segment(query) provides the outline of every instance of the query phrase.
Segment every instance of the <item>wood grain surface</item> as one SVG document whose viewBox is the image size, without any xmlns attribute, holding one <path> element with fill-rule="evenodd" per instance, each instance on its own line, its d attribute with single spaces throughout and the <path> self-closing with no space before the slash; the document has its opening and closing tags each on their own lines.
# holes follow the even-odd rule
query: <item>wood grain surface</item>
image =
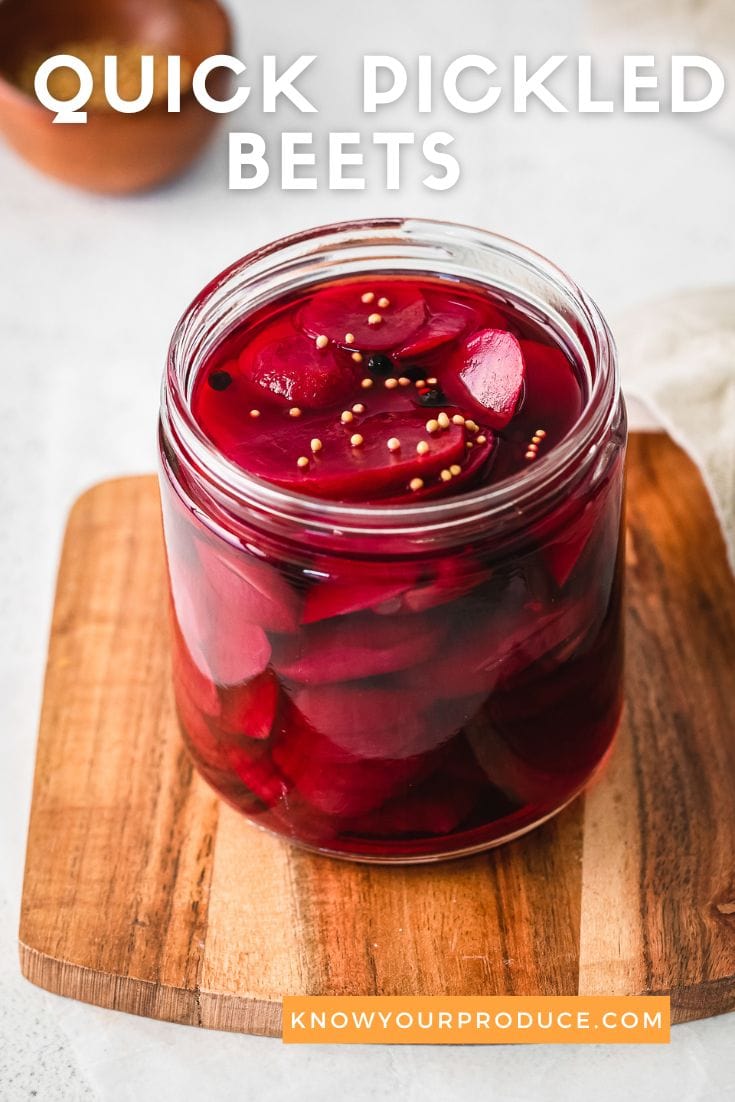
<svg viewBox="0 0 735 1102">
<path fill-rule="evenodd" d="M 193 770 L 178 733 L 169 686 L 165 578 L 155 478 L 131 478 L 97 485 L 78 501 L 71 514 L 60 568 L 41 721 L 20 928 L 21 968 L 30 980 L 52 991 L 108 1007 L 206 1027 L 278 1035 L 284 994 L 596 994 L 671 993 L 674 1022 L 716 1014 L 735 1007 L 735 588 L 711 505 L 695 468 L 665 436 L 634 436 L 630 446 L 626 713 L 611 761 L 601 779 L 562 814 L 530 835 L 484 855 L 433 866 L 369 867 L 311 855 L 260 831 L 220 802 Z"/>
</svg>

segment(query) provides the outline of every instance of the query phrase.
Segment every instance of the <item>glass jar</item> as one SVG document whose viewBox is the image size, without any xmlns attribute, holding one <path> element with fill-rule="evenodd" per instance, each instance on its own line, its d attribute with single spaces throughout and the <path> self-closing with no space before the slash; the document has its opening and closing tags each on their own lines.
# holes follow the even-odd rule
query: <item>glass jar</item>
<svg viewBox="0 0 735 1102">
<path fill-rule="evenodd" d="M 173 675 L 181 730 L 199 770 L 222 797 L 258 825 L 322 853 L 363 861 L 418 862 L 468 854 L 516 837 L 554 815 L 580 792 L 606 759 L 618 724 L 622 698 L 622 514 L 626 425 L 613 341 L 597 307 L 561 270 L 523 246 L 475 228 L 414 219 L 383 219 L 321 228 L 284 239 L 243 258 L 209 284 L 187 310 L 172 338 L 163 388 L 160 427 L 161 487 L 173 615 Z M 584 407 L 571 433 L 520 474 L 461 495 L 409 505 L 363 506 L 307 498 L 250 476 L 218 452 L 191 416 L 191 394 L 198 370 L 243 317 L 275 298 L 333 278 L 370 272 L 427 274 L 486 286 L 511 309 L 541 323 L 573 361 L 585 392 Z M 311 624 L 302 617 L 304 596 L 318 586 L 336 613 Z"/>
</svg>

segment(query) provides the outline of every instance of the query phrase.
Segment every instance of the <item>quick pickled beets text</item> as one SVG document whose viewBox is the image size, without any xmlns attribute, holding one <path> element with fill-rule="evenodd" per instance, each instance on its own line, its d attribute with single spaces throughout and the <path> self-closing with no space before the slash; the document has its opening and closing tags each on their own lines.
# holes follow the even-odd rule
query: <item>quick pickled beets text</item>
<svg viewBox="0 0 735 1102">
<path fill-rule="evenodd" d="M 362 60 L 362 111 L 369 116 L 404 99 L 421 115 L 430 115 L 437 103 L 465 115 L 482 115 L 505 103 L 514 114 L 524 115 L 529 109 L 560 113 L 703 113 L 717 106 L 725 92 L 725 76 L 716 61 L 698 54 L 675 54 L 659 60 L 653 55 L 624 55 L 612 70 L 599 74 L 592 55 L 553 55 L 540 62 L 516 54 L 507 66 L 500 66 L 488 56 L 467 53 L 441 68 L 430 55 L 420 55 L 408 65 L 391 55 L 366 55 Z M 366 157 L 378 159 L 386 190 L 400 189 L 403 160 L 419 151 L 424 163 L 422 185 L 434 191 L 451 189 L 461 177 L 460 160 L 448 149 L 456 139 L 444 129 L 427 132 L 373 130 L 366 135 L 357 131 L 328 132 L 326 144 L 311 131 L 283 131 L 275 150 L 259 132 L 239 131 L 229 134 L 229 189 L 256 190 L 278 173 L 282 190 L 364 190 Z M 308 83 L 308 70 L 320 62 L 316 55 L 302 55 L 290 65 L 281 67 L 275 55 L 263 55 L 259 68 L 259 87 L 248 79 L 253 68 L 230 54 L 209 56 L 183 78 L 180 56 L 167 56 L 165 95 L 168 112 L 179 113 L 183 95 L 192 95 L 205 110 L 227 115 L 247 105 L 273 115 L 285 101 L 304 115 L 320 112 L 297 83 Z M 86 108 L 95 90 L 93 74 L 85 62 L 72 54 L 58 54 L 42 62 L 35 75 L 34 88 L 38 100 L 54 114 L 54 124 L 86 124 Z M 161 74 L 153 54 L 140 57 L 141 76 L 138 96 L 123 99 L 118 86 L 118 59 L 114 54 L 104 57 L 104 96 L 110 109 L 131 115 L 146 109 L 154 99 L 156 74 Z M 51 92 L 50 79 L 60 70 L 71 70 L 78 79 L 78 89 L 69 99 L 59 99 Z M 214 97 L 207 88 L 208 77 L 223 69 L 232 82 L 228 95 Z M 615 94 L 604 99 L 597 86 L 613 81 Z"/>
</svg>

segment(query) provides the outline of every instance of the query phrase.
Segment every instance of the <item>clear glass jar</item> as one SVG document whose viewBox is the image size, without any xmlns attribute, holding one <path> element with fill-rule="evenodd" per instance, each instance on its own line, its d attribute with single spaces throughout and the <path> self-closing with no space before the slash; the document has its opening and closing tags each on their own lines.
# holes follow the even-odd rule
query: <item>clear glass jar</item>
<svg viewBox="0 0 735 1102">
<path fill-rule="evenodd" d="M 178 712 L 185 740 L 201 773 L 224 799 L 264 828 L 326 854 L 365 861 L 418 862 L 468 854 L 516 837 L 552 816 L 573 799 L 603 764 L 617 728 L 622 700 L 622 516 L 626 422 L 612 337 L 596 306 L 562 271 L 527 248 L 479 229 L 414 219 L 388 219 L 326 227 L 283 239 L 242 259 L 210 283 L 189 307 L 173 335 L 163 387 L 160 429 L 161 491 L 173 610 L 173 670 Z M 189 407 L 194 380 L 209 354 L 244 316 L 278 296 L 333 278 L 366 272 L 420 273 L 485 285 L 511 309 L 541 323 L 573 360 L 586 393 L 582 415 L 565 439 L 517 476 L 444 500 L 380 507 L 342 504 L 298 495 L 248 475 L 216 450 L 197 424 Z M 341 614 L 316 625 L 301 622 L 303 595 L 316 585 L 341 593 Z M 356 594 L 352 610 L 343 595 Z"/>
</svg>

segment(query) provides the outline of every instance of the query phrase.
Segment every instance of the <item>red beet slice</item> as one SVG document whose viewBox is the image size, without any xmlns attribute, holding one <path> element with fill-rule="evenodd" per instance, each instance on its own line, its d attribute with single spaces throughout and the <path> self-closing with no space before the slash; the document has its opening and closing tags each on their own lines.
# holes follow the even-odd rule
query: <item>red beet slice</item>
<svg viewBox="0 0 735 1102">
<path fill-rule="evenodd" d="M 465 395 L 481 413 L 482 419 L 495 429 L 502 429 L 511 419 L 516 409 L 523 387 L 525 367 L 521 346 L 515 336 L 507 331 L 494 329 L 483 329 L 471 336 L 458 352 L 457 376 L 465 391 Z"/>
<path fill-rule="evenodd" d="M 546 429 L 549 439 L 559 442 L 579 419 L 583 405 L 583 391 L 570 361 L 560 348 L 529 340 L 521 340 L 520 344 L 525 365 L 525 383 L 523 403 L 524 417 L 528 417 L 534 427 Z M 539 452 L 544 455 L 544 444 Z"/>
<path fill-rule="evenodd" d="M 445 631 L 442 626 L 424 616 L 408 617 L 378 617 L 366 612 L 314 624 L 304 628 L 298 637 L 280 639 L 274 649 L 273 664 L 281 675 L 303 684 L 323 684 L 360 679 L 390 673 L 424 661 L 435 651 Z"/>
<path fill-rule="evenodd" d="M 347 346 L 346 334 L 351 333 L 354 337 L 354 347 L 364 351 L 389 350 L 406 343 L 423 325 L 426 314 L 425 300 L 419 292 L 407 285 L 388 281 L 381 287 L 379 281 L 366 280 L 361 282 L 317 292 L 300 314 L 300 323 L 310 336 L 326 335 L 332 341 Z M 362 303 L 361 296 L 372 291 L 375 297 L 370 303 Z M 390 304 L 382 308 L 377 302 L 385 296 Z M 382 320 L 372 325 L 368 319 L 377 314 Z"/>
<path fill-rule="evenodd" d="M 455 696 L 451 698 L 439 700 L 430 698 L 424 691 L 416 694 L 424 710 L 423 714 L 433 745 L 449 744 L 475 716 L 485 701 L 485 693 L 459 697 Z"/>
<path fill-rule="evenodd" d="M 442 299 L 438 296 L 432 296 L 431 300 L 426 299 L 430 309 L 428 318 L 418 332 L 394 354 L 400 359 L 415 358 L 426 354 L 455 339 L 472 327 L 476 327 L 478 320 L 478 313 L 470 306 Z"/>
<path fill-rule="evenodd" d="M 321 409 L 344 401 L 354 392 L 360 377 L 357 366 L 348 356 L 331 346 L 319 349 L 314 340 L 301 334 L 294 334 L 261 346 L 254 351 L 246 351 L 240 359 L 240 368 L 258 386 L 283 400 L 284 404 L 295 405 L 305 409 Z"/>
<path fill-rule="evenodd" d="M 336 816 L 350 816 L 362 814 L 379 806 L 410 782 L 415 772 L 415 765 L 411 758 L 398 762 L 385 763 L 377 761 L 362 762 L 356 765 L 333 764 L 322 768 L 310 768 L 302 773 L 297 780 L 299 794 L 321 812 Z M 410 769 L 405 769 L 406 763 L 410 763 Z"/>
<path fill-rule="evenodd" d="M 482 434 L 486 439 L 480 444 L 475 441 L 473 448 L 458 456 L 449 466 L 457 464 L 462 468 L 458 474 L 454 474 L 450 483 L 446 483 L 439 478 L 424 478 L 425 486 L 416 492 L 409 490 L 381 501 L 385 504 L 410 504 L 445 496 L 450 488 L 453 495 L 473 489 L 477 485 L 480 475 L 486 471 L 493 458 L 497 437 L 487 428 Z"/>
<path fill-rule="evenodd" d="M 427 768 L 425 757 L 383 760 L 379 759 L 362 760 L 352 757 L 307 725 L 295 709 L 291 709 L 284 726 L 283 733 L 273 751 L 274 761 L 283 774 L 295 783 L 299 795 L 322 813 L 338 816 L 355 816 L 371 811 L 402 790 Z"/>
<path fill-rule="evenodd" d="M 444 557 L 435 564 L 432 573 L 423 585 L 409 590 L 403 597 L 402 605 L 406 611 L 420 612 L 448 603 L 469 593 L 489 577 L 490 571 L 481 569 L 477 561 L 466 554 L 450 557 Z"/>
<path fill-rule="evenodd" d="M 202 579 L 214 595 L 214 602 L 210 611 L 215 620 L 224 614 L 230 619 L 241 619 L 257 625 L 267 631 L 284 632 L 294 631 L 299 622 L 300 604 L 298 597 L 276 568 L 243 550 L 239 552 L 228 547 L 215 547 L 200 540 L 197 551 L 201 562 Z M 194 591 L 202 587 L 202 580 L 193 580 Z"/>
<path fill-rule="evenodd" d="M 440 654 L 427 663 L 412 668 L 402 675 L 402 680 L 411 690 L 424 692 L 427 702 L 458 697 L 485 696 L 535 663 L 558 652 L 559 648 L 576 646 L 578 641 L 590 628 L 590 602 L 568 600 L 545 611 L 530 602 L 518 608 L 510 599 L 504 608 L 484 610 L 479 607 L 477 617 L 460 633 L 449 636 Z"/>
<path fill-rule="evenodd" d="M 217 736 L 204 715 L 190 695 L 186 684 L 175 673 L 174 682 L 177 715 L 184 734 L 184 738 L 194 754 L 210 767 L 226 774 L 230 768 L 227 748 Z"/>
<path fill-rule="evenodd" d="M 205 671 L 217 685 L 230 685 L 249 680 L 264 671 L 268 664 L 272 648 L 260 624 L 252 623 L 254 593 L 262 603 L 262 594 L 224 566 L 218 555 L 202 543 L 200 548 L 204 556 L 201 569 L 195 573 L 172 573 L 172 588 L 177 619 L 191 656 L 203 675 Z"/>
<path fill-rule="evenodd" d="M 370 609 L 380 612 L 384 608 L 391 608 L 397 599 L 416 582 L 419 571 L 417 566 L 410 564 L 401 564 L 399 568 L 388 564 L 370 564 L 333 560 L 319 562 L 319 569 L 331 575 L 328 579 L 315 582 L 307 594 L 303 605 L 302 622 L 308 624 L 332 617 Z"/>
<path fill-rule="evenodd" d="M 477 799 L 477 787 L 470 789 L 466 784 L 459 786 L 443 775 L 431 777 L 414 792 L 390 801 L 378 810 L 350 821 L 344 825 L 343 830 L 359 835 L 379 837 L 391 837 L 397 834 L 410 835 L 430 834 L 441 835 L 450 833 L 469 815 Z"/>
<path fill-rule="evenodd" d="M 259 740 L 267 739 L 271 732 L 277 709 L 279 689 L 278 682 L 272 671 L 268 670 L 248 683 L 224 691 L 218 723 L 225 732 Z"/>
<path fill-rule="evenodd" d="M 512 800 L 521 805 L 529 804 L 543 807 L 549 800 L 549 795 L 558 784 L 558 777 L 535 766 L 516 753 L 494 726 L 490 717 L 483 711 L 476 718 L 466 731 L 466 736 L 481 769 L 490 782 Z"/>
<path fill-rule="evenodd" d="M 231 766 L 245 785 L 268 807 L 272 807 L 286 798 L 291 787 L 288 780 L 278 771 L 269 754 L 255 753 L 241 747 L 232 747 L 229 752 L 229 761 Z"/>
<path fill-rule="evenodd" d="M 302 622 L 306 624 L 387 604 L 391 605 L 394 599 L 404 593 L 410 582 L 396 580 L 392 582 L 383 582 L 369 579 L 355 583 L 330 581 L 317 584 L 307 595 L 305 601 Z M 375 611 L 381 611 L 379 606 Z"/>
<path fill-rule="evenodd" d="M 577 522 L 567 531 L 562 533 L 552 542 L 546 543 L 543 549 L 544 557 L 551 573 L 559 589 L 565 585 L 572 573 L 594 530 L 592 523 L 582 522 L 583 518 L 579 518 Z"/>
<path fill-rule="evenodd" d="M 617 476 L 614 472 L 611 476 L 611 483 L 604 487 L 598 487 L 594 495 L 584 503 L 574 499 L 570 500 L 561 514 L 557 512 L 551 521 L 541 522 L 535 526 L 534 533 L 542 544 L 544 558 L 559 589 L 566 585 L 587 547 L 592 544 L 593 537 L 600 536 L 600 545 L 606 547 L 607 562 L 614 562 L 619 533 L 619 511 L 612 497 Z M 550 542 L 549 538 L 552 527 L 556 530 Z"/>
<path fill-rule="evenodd" d="M 434 744 L 430 744 L 427 726 L 416 705 L 416 697 L 396 690 L 358 687 L 337 684 L 306 688 L 296 693 L 294 700 L 298 709 L 310 726 L 347 754 L 358 759 L 398 759 L 413 756 L 434 748 Z"/>
<path fill-rule="evenodd" d="M 174 680 L 182 684 L 195 707 L 209 716 L 218 716 L 220 708 L 220 703 L 217 687 L 208 672 L 205 659 L 195 642 L 189 647 L 175 618 L 173 624 L 173 637 L 172 660 Z"/>
<path fill-rule="evenodd" d="M 337 417 L 310 419 L 308 425 L 278 425 L 260 435 L 256 446 L 249 442 L 240 446 L 233 458 L 252 473 L 281 486 L 314 496 L 352 500 L 368 500 L 399 490 L 409 492 L 409 482 L 416 477 L 436 482 L 441 470 L 465 458 L 465 433 L 463 427 L 452 424 L 445 430 L 432 434 L 427 433 L 426 422 L 430 417 L 424 409 L 397 413 L 386 412 L 353 420 L 344 426 Z M 321 439 L 322 448 L 316 456 L 311 455 L 310 438 Z M 416 449 L 418 441 L 426 441 L 430 450 L 424 455 L 418 455 Z M 400 440 L 400 450 L 391 452 L 387 445 L 391 437 Z M 351 436 L 357 432 L 364 438 L 360 446 L 351 446 Z M 297 459 L 302 456 L 309 459 L 309 467 L 302 469 L 297 466 Z"/>
<path fill-rule="evenodd" d="M 227 686 L 250 680 L 263 672 L 268 665 L 271 653 L 271 646 L 262 628 L 238 618 L 236 611 L 223 608 L 207 642 L 207 654 L 214 677 L 220 685 Z"/>
</svg>

